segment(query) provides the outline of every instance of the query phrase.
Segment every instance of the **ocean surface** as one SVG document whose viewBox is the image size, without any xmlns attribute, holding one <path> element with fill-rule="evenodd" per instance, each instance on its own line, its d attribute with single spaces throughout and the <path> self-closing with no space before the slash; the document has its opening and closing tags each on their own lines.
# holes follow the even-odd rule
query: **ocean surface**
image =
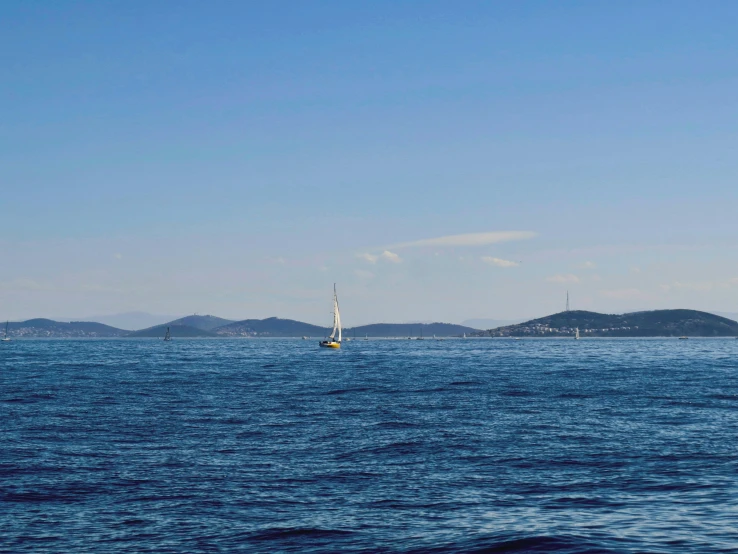
<svg viewBox="0 0 738 554">
<path fill-rule="evenodd" d="M 318 349 L 316 340 L 31 340 L 0 343 L 0 552 L 572 552 L 735 552 L 738 548 L 738 341 L 729 339 L 651 340 L 372 340 L 347 343 L 340 351 Z"/>
</svg>

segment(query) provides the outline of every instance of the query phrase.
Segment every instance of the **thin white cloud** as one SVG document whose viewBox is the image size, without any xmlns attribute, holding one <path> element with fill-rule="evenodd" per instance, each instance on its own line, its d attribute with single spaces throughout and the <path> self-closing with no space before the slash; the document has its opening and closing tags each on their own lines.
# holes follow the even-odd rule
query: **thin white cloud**
<svg viewBox="0 0 738 554">
<path fill-rule="evenodd" d="M 704 282 L 699 282 L 693 283 L 676 281 L 672 284 L 672 288 L 679 290 L 706 291 L 712 290 L 718 284 L 710 281 Z"/>
<path fill-rule="evenodd" d="M 393 245 L 392 248 L 427 247 L 427 246 L 442 247 L 446 246 L 450 247 L 459 246 L 482 246 L 499 243 L 520 240 L 524 240 L 534 238 L 538 234 L 530 231 L 499 231 L 493 232 L 463 234 L 443 236 L 434 238 L 405 242 Z"/>
<path fill-rule="evenodd" d="M 597 265 L 593 262 L 589 261 L 585 261 L 577 266 L 581 269 L 595 269 Z"/>
<path fill-rule="evenodd" d="M 114 256 L 114 258 L 119 260 L 123 258 L 122 254 L 118 253 L 115 253 Z"/>
<path fill-rule="evenodd" d="M 379 256 L 368 253 L 364 253 L 362 254 L 357 255 L 357 257 L 366 261 L 369 263 L 374 264 L 377 262 Z"/>
<path fill-rule="evenodd" d="M 517 267 L 520 263 L 489 256 L 482 256 L 481 259 L 484 262 L 488 264 L 503 268 Z"/>
<path fill-rule="evenodd" d="M 381 254 L 377 255 L 369 253 L 364 253 L 357 255 L 357 257 L 371 264 L 376 264 L 379 260 L 387 261 L 393 263 L 402 263 L 402 258 L 397 254 L 388 250 L 384 250 Z"/>
<path fill-rule="evenodd" d="M 49 283 L 40 282 L 28 279 L 16 279 L 12 281 L 0 282 L 0 290 L 19 291 L 55 291 L 59 288 Z"/>
<path fill-rule="evenodd" d="M 388 250 L 386 250 L 381 254 L 381 258 L 387 261 L 394 263 L 400 263 L 402 260 L 400 256 L 399 255 Z"/>
<path fill-rule="evenodd" d="M 578 283 L 580 282 L 579 277 L 573 274 L 560 274 L 547 277 L 545 281 L 555 283 L 561 284 Z"/>
<path fill-rule="evenodd" d="M 371 279 L 374 277 L 374 273 L 364 270 L 359 269 L 354 271 L 355 275 L 361 279 Z"/>
<path fill-rule="evenodd" d="M 717 289 L 728 289 L 738 285 L 738 278 L 730 278 L 725 280 L 716 281 L 686 282 L 676 281 L 669 284 L 662 284 L 658 286 L 665 292 L 674 291 L 688 291 L 705 292 Z"/>
<path fill-rule="evenodd" d="M 628 288 L 624 289 L 601 290 L 600 294 L 608 298 L 621 299 L 630 299 L 640 297 L 642 294 L 640 290 L 635 288 Z"/>
</svg>

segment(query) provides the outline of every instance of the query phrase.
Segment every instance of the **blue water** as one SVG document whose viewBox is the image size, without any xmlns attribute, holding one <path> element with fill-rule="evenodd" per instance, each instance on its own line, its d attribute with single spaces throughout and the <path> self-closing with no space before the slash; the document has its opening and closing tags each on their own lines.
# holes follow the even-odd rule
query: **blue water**
<svg viewBox="0 0 738 554">
<path fill-rule="evenodd" d="M 421 552 L 725 552 L 738 550 L 738 340 L 535 340 L 357 341 L 338 351 L 319 350 L 315 340 L 227 340 L 29 340 L 0 345 L 0 552 L 251 552 L 310 551 Z"/>
</svg>

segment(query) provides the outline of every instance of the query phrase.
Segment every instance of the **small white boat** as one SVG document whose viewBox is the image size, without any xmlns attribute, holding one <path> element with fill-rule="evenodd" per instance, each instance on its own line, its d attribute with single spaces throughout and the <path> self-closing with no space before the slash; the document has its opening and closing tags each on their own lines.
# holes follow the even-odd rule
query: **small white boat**
<svg viewBox="0 0 738 554">
<path fill-rule="evenodd" d="M 167 327 L 166 333 L 164 339 L 162 340 L 166 341 L 170 341 L 172 340 L 169 327 Z"/>
<path fill-rule="evenodd" d="M 10 342 L 11 340 L 8 336 L 8 330 L 9 320 L 6 324 L 5 328 L 4 337 L 1 339 L 0 340 L 3 342 Z"/>
<path fill-rule="evenodd" d="M 579 328 L 577 327 L 575 330 L 575 340 L 579 340 L 580 338 Z"/>
<path fill-rule="evenodd" d="M 333 312 L 334 318 L 333 329 L 331 335 L 325 340 L 319 343 L 319 347 L 328 348 L 339 349 L 341 345 L 342 333 L 339 308 L 337 298 L 336 287 L 334 282 L 334 308 Z"/>
</svg>

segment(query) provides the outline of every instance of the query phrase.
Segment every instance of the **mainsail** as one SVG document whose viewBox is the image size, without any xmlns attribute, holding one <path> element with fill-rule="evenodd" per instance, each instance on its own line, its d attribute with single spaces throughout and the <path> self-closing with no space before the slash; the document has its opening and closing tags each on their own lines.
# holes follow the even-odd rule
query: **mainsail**
<svg viewBox="0 0 738 554">
<path fill-rule="evenodd" d="M 334 341 L 336 337 L 336 333 L 338 333 L 338 337 L 337 342 L 341 343 L 342 339 L 342 333 L 340 315 L 335 284 L 334 285 L 334 316 L 333 329 L 331 334 L 329 338 Z"/>
</svg>

